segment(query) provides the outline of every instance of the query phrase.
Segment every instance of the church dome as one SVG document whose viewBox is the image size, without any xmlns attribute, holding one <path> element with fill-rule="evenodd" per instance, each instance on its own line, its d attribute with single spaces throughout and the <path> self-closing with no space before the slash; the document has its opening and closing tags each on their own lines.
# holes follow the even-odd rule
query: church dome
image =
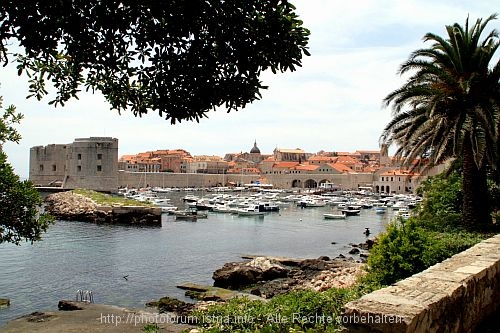
<svg viewBox="0 0 500 333">
<path fill-rule="evenodd" d="M 253 148 L 250 151 L 250 153 L 255 154 L 259 154 L 261 153 L 259 147 L 258 149 L 257 145 L 255 140 Z"/>
</svg>

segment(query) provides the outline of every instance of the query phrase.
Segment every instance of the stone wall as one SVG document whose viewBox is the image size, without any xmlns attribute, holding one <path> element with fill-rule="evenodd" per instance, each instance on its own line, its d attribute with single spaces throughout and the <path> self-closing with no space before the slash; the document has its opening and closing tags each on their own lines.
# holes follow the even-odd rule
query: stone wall
<svg viewBox="0 0 500 333">
<path fill-rule="evenodd" d="M 422 272 L 386 288 L 376 291 L 346 305 L 342 319 L 347 331 L 352 333 L 385 332 L 395 333 L 424 332 L 428 333 L 437 332 L 470 332 L 488 316 L 500 308 L 498 300 L 500 296 L 500 234 L 480 243 L 473 247 L 429 268 Z"/>
<path fill-rule="evenodd" d="M 226 184 L 230 182 L 237 184 L 245 184 L 254 183 L 260 180 L 261 175 L 222 174 L 180 173 L 154 173 L 134 172 L 118 171 L 118 185 L 124 187 L 144 187 L 149 186 L 172 187 L 208 187 Z M 343 189 L 356 189 L 360 186 L 364 186 L 373 182 L 373 174 L 369 173 L 354 173 L 352 174 L 281 174 L 277 175 L 271 174 L 266 174 L 262 175 L 266 180 L 276 188 L 287 189 L 291 189 L 294 182 L 301 185 L 294 189 L 303 188 L 307 180 L 313 180 L 319 183 L 325 181 L 341 185 Z"/>
</svg>

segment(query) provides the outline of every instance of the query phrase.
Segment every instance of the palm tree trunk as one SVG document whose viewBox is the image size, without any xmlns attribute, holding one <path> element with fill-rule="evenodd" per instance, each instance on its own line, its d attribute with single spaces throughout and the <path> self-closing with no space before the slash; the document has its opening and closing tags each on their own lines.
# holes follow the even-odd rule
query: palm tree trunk
<svg viewBox="0 0 500 333">
<path fill-rule="evenodd" d="M 467 136 L 464 140 L 463 163 L 463 223 L 466 228 L 470 230 L 484 230 L 492 226 L 488 193 L 486 170 L 485 166 L 478 168 L 475 162 L 472 145 Z"/>
</svg>

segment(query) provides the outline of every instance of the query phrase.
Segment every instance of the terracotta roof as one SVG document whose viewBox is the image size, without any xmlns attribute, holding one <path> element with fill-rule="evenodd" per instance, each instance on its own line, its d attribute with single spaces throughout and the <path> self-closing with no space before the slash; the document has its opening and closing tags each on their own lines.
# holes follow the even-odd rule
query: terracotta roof
<svg viewBox="0 0 500 333">
<path fill-rule="evenodd" d="M 305 164 L 300 164 L 294 167 L 295 171 L 296 170 L 313 171 L 319 168 L 319 165 Z"/>
<path fill-rule="evenodd" d="M 308 161 L 333 161 L 337 159 L 339 157 L 327 156 L 316 155 L 309 158 Z"/>
<path fill-rule="evenodd" d="M 342 173 L 347 172 L 347 173 L 352 172 L 353 172 L 353 170 L 344 164 L 340 163 L 328 163 L 328 165 L 337 171 Z"/>
<path fill-rule="evenodd" d="M 336 159 L 336 163 L 341 163 L 346 165 L 353 164 L 357 164 L 361 162 L 357 159 L 350 156 L 339 156 L 337 160 Z"/>
</svg>

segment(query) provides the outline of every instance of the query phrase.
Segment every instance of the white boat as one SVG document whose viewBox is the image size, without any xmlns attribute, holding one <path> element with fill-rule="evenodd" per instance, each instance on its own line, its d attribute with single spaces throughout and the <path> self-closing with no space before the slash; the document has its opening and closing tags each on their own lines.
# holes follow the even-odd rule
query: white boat
<svg viewBox="0 0 500 333">
<path fill-rule="evenodd" d="M 265 212 L 260 210 L 259 205 L 250 205 L 249 207 L 237 209 L 236 211 L 239 216 L 250 216 L 263 215 L 266 213 Z"/>
<path fill-rule="evenodd" d="M 346 218 L 346 214 L 343 212 L 339 213 L 327 213 L 323 214 L 324 218 L 327 219 L 344 219 Z"/>
<path fill-rule="evenodd" d="M 297 202 L 297 205 L 302 208 L 311 207 L 322 207 L 326 206 L 326 204 L 323 200 L 319 200 L 311 198 L 305 198 L 307 199 L 303 199 Z"/>
<path fill-rule="evenodd" d="M 226 204 L 217 204 L 213 206 L 212 210 L 213 212 L 222 213 L 231 213 L 235 211 L 236 210 L 232 207 Z"/>
<path fill-rule="evenodd" d="M 408 209 L 408 206 L 406 202 L 402 201 L 397 201 L 393 206 L 392 204 L 392 209 L 395 210 Z"/>
</svg>

